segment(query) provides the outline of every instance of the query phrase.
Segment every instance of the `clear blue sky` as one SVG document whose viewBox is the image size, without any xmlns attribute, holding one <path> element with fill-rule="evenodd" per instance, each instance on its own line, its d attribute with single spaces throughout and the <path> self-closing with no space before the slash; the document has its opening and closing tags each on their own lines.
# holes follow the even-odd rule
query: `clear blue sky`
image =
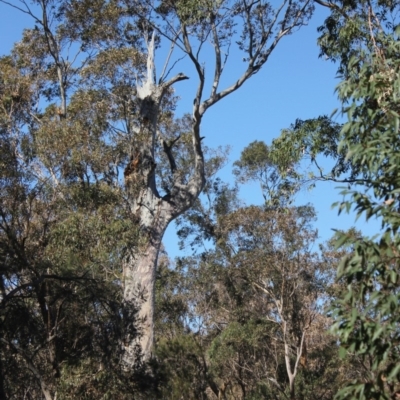
<svg viewBox="0 0 400 400">
<path fill-rule="evenodd" d="M 317 37 L 317 28 L 328 14 L 318 6 L 314 16 L 308 26 L 290 36 L 284 38 L 273 52 L 265 67 L 238 90 L 207 111 L 202 126 L 202 134 L 205 138 L 204 143 L 210 147 L 231 145 L 230 162 L 237 160 L 244 147 L 254 140 L 262 140 L 268 143 L 279 134 L 281 129 L 286 128 L 298 118 L 305 119 L 330 114 L 339 104 L 334 93 L 338 81 L 335 77 L 336 73 L 336 66 L 318 57 L 319 50 L 316 43 Z M 297 201 L 300 205 L 309 202 L 315 206 L 318 213 L 317 227 L 322 240 L 328 239 L 332 234 L 332 228 L 346 229 L 354 224 L 354 216 L 345 215 L 338 218 L 336 210 L 331 210 L 331 204 L 340 199 L 338 192 L 335 188 L 337 184 L 325 183 L 319 185 L 313 191 L 300 194 Z M 20 40 L 23 27 L 30 27 L 34 24 L 29 17 L 5 5 L 0 3 L 1 22 L 0 27 L 0 56 L 9 52 L 14 42 Z M 176 67 L 176 72 L 184 72 L 194 79 L 176 84 L 176 92 L 181 98 L 177 111 L 180 114 L 191 111 L 195 78 L 195 71 L 187 71 L 185 60 Z M 244 187 L 241 193 L 248 203 L 261 203 L 262 197 L 257 185 L 249 185 Z M 167 250 L 171 256 L 178 255 L 173 224 L 168 228 L 164 241 Z M 228 83 L 236 80 L 243 64 L 238 58 L 227 68 L 224 82 Z M 232 181 L 231 163 L 221 171 L 222 180 Z M 370 234 L 377 229 L 376 223 L 368 226 L 362 223 L 357 226 Z M 165 49 L 161 49 L 161 53 L 155 56 L 161 59 Z"/>
</svg>

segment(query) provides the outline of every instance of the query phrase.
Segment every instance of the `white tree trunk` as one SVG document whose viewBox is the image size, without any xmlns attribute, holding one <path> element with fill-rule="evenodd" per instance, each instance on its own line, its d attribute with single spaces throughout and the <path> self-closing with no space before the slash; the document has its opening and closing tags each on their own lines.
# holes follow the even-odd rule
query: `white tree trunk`
<svg viewBox="0 0 400 400">
<path fill-rule="evenodd" d="M 145 360 L 151 358 L 154 339 L 154 309 L 155 281 L 158 256 L 164 233 L 172 217 L 166 210 L 164 202 L 159 198 L 158 204 L 150 210 L 144 209 L 142 214 L 148 214 L 142 216 L 142 222 L 146 221 L 150 226 L 141 230 L 143 237 L 141 238 L 144 242 L 135 253 L 130 255 L 126 261 L 124 267 L 124 289 L 125 317 L 127 322 L 124 348 L 123 363 L 125 367 L 129 369 L 133 367 L 140 351 Z M 137 336 L 136 328 L 139 332 L 139 336 Z"/>
</svg>

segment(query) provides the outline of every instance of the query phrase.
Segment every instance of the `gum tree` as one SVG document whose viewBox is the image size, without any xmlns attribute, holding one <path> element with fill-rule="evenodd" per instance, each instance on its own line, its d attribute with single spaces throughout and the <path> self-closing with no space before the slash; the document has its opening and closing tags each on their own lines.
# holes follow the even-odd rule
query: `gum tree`
<svg viewBox="0 0 400 400">
<path fill-rule="evenodd" d="M 168 224 L 191 207 L 203 189 L 205 182 L 205 165 L 200 127 L 202 119 L 209 108 L 238 89 L 262 68 L 281 39 L 307 23 L 314 7 L 309 0 L 301 1 L 285 0 L 276 8 L 265 0 L 213 1 L 193 1 L 187 0 L 154 2 L 129 0 L 57 2 L 49 0 L 38 0 L 33 3 L 40 9 L 38 13 L 24 0 L 14 2 L 1 1 L 17 8 L 35 18 L 36 34 L 43 38 L 43 47 L 53 71 L 53 91 L 49 95 L 59 115 L 57 127 L 74 118 L 69 115 L 70 99 L 82 89 L 87 93 L 101 93 L 107 106 L 103 115 L 103 130 L 112 131 L 119 140 L 119 153 L 109 163 L 114 174 L 104 172 L 103 176 L 120 186 L 132 216 L 140 231 L 141 240 L 138 247 L 128 249 L 121 260 L 126 329 L 132 323 L 129 311 L 139 305 L 138 317 L 142 324 L 142 335 L 139 343 L 127 333 L 124 342 L 123 362 L 128 370 L 133 366 L 138 345 L 146 360 L 151 357 L 153 341 L 154 288 L 157 259 L 163 236 Z M 195 72 L 195 88 L 191 116 L 178 123 L 173 120 L 173 85 L 189 78 L 185 71 L 173 74 L 179 67 L 179 58 L 184 56 L 189 59 Z M 239 76 L 230 78 L 232 83 L 222 88 L 221 84 L 225 66 L 236 57 L 243 63 L 243 71 Z M 168 56 L 160 74 L 156 73 L 155 57 L 159 46 L 169 46 Z M 67 49 L 80 48 L 76 58 L 67 57 Z M 53 170 L 53 184 L 64 179 Z M 75 179 L 82 180 L 82 170 L 75 168 Z M 124 182 L 114 177 L 124 168 Z M 87 173 L 85 177 L 89 185 L 93 180 L 93 174 Z M 83 59 L 83 66 L 73 66 Z"/>
<path fill-rule="evenodd" d="M 156 262 L 163 234 L 169 223 L 189 208 L 200 193 L 205 183 L 204 160 L 201 143 L 200 126 L 202 119 L 208 108 L 238 89 L 245 81 L 258 72 L 282 37 L 292 32 L 307 21 L 313 8 L 309 2 L 297 3 L 288 1 L 283 3 L 279 8 L 274 10 L 270 4 L 262 1 L 258 2 L 192 2 L 162 2 L 156 7 L 150 3 L 142 3 L 143 9 L 142 16 L 155 15 L 158 19 L 146 18 L 146 29 L 152 31 L 152 37 L 148 43 L 147 70 L 137 93 L 140 106 L 140 124 L 137 137 L 137 152 L 134 156 L 134 160 L 139 160 L 139 168 L 134 172 L 140 180 L 139 184 L 135 187 L 139 194 L 131 197 L 131 204 L 139 218 L 141 227 L 148 238 L 143 250 L 130 257 L 125 264 L 125 301 L 130 302 L 137 301 L 138 290 L 144 290 L 147 296 L 141 307 L 140 316 L 144 321 L 144 329 L 141 345 L 146 357 L 150 355 L 153 338 L 153 298 Z M 155 81 L 154 56 L 154 41 L 157 35 L 170 41 L 171 49 L 176 48 L 188 56 L 195 68 L 198 83 L 193 102 L 193 109 L 189 128 L 192 141 L 192 172 L 190 178 L 182 179 L 183 175 L 174 159 L 174 154 L 169 145 L 163 146 L 170 162 L 170 187 L 167 195 L 161 196 L 157 190 L 154 163 L 154 148 L 157 134 L 159 107 L 164 91 L 176 82 L 187 78 L 181 73 L 166 81 L 163 74 Z M 219 88 L 224 68 L 228 60 L 229 50 L 235 42 L 244 54 L 245 65 L 243 73 L 229 87 Z M 211 85 L 206 87 L 206 71 L 201 52 L 210 41 L 214 52 Z M 129 364 L 129 347 L 125 359 Z"/>
</svg>

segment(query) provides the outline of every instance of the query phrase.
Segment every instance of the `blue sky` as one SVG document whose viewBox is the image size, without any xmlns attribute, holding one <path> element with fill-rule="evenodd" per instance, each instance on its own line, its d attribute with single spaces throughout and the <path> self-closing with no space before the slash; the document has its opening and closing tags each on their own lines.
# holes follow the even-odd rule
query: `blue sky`
<svg viewBox="0 0 400 400">
<path fill-rule="evenodd" d="M 328 13 L 318 6 L 309 25 L 282 40 L 272 54 L 262 70 L 237 91 L 220 102 L 207 111 L 202 124 L 202 136 L 205 136 L 204 142 L 208 147 L 231 146 L 230 162 L 221 172 L 222 180 L 232 181 L 231 163 L 239 158 L 244 147 L 255 140 L 262 140 L 269 144 L 271 140 L 279 135 L 281 129 L 288 127 L 298 118 L 305 119 L 329 114 L 339 106 L 334 90 L 339 81 L 336 77 L 336 66 L 330 62 L 318 57 L 319 50 L 316 43 L 318 35 L 317 27 L 322 24 Z M 333 183 L 321 183 L 313 191 L 300 193 L 296 203 L 303 204 L 309 202 L 315 206 L 318 213 L 317 227 L 322 241 L 328 239 L 332 234 L 332 228 L 344 229 L 354 225 L 354 216 L 345 215 L 338 217 L 337 211 L 331 209 L 332 202 L 340 200 L 339 191 L 335 189 L 338 185 Z M 0 3 L 1 22 L 0 27 L 0 55 L 7 54 L 15 41 L 21 38 L 22 29 L 33 25 L 32 20 L 27 16 L 5 5 Z M 175 72 L 184 72 L 193 79 L 177 83 L 175 89 L 181 99 L 176 113 L 182 114 L 191 110 L 196 81 L 194 71 L 189 69 L 186 59 L 176 66 Z M 249 203 L 262 203 L 262 197 L 257 185 L 246 185 L 241 192 L 242 197 Z M 244 65 L 237 57 L 227 68 L 224 82 L 228 83 L 236 80 Z M 178 255 L 173 223 L 167 231 L 164 241 L 167 250 L 171 256 Z M 376 223 L 367 225 L 361 221 L 356 225 L 365 232 L 370 234 L 377 229 Z M 156 56 L 161 70 L 162 56 L 166 50 L 162 49 Z"/>
</svg>

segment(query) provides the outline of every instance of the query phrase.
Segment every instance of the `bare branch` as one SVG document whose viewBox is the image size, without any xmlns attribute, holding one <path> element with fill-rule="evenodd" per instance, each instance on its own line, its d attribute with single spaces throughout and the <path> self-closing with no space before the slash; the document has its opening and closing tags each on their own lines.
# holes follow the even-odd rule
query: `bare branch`
<svg viewBox="0 0 400 400">
<path fill-rule="evenodd" d="M 162 84 L 162 88 L 165 89 L 169 88 L 170 87 L 175 83 L 181 81 L 189 79 L 190 78 L 182 73 L 179 73 L 168 81 Z"/>
<path fill-rule="evenodd" d="M 175 66 L 182 60 L 187 56 L 185 55 L 182 57 L 181 57 L 174 62 L 165 75 L 165 79 L 166 78 Z M 161 76 L 163 77 L 159 79 L 159 84 L 160 84 L 164 83 L 162 81 L 164 76 Z"/>
<path fill-rule="evenodd" d="M 159 84 L 163 83 L 164 77 L 166 78 L 173 67 L 176 63 L 176 61 L 173 65 L 168 71 L 169 72 L 166 72 L 169 62 L 174 50 L 176 43 L 176 42 L 179 37 L 180 32 L 179 30 L 174 40 L 171 40 L 171 43 L 169 52 L 165 62 L 164 65 L 162 72 L 159 79 Z"/>
<path fill-rule="evenodd" d="M 314 0 L 316 3 L 327 8 L 329 8 L 332 10 L 334 10 L 340 13 L 344 18 L 349 19 L 349 17 L 342 8 L 341 8 L 334 3 L 330 2 L 326 2 L 322 0 Z"/>
<path fill-rule="evenodd" d="M 170 144 L 167 144 L 165 140 L 162 140 L 162 143 L 164 151 L 166 154 L 168 158 L 170 165 L 171 172 L 174 173 L 176 170 L 177 169 L 175 159 L 172 153 L 172 148 L 175 144 L 180 138 L 181 137 L 179 134 L 179 136 L 170 142 Z"/>
<path fill-rule="evenodd" d="M 41 23 L 41 22 L 32 12 L 28 6 L 24 1 L 22 3 L 25 5 L 26 9 L 24 9 L 13 4 L 5 0 L 0 0 L 0 2 L 10 6 L 34 18 L 36 22 Z"/>
<path fill-rule="evenodd" d="M 299 363 L 302 355 L 304 343 L 305 337 L 305 330 L 303 330 L 301 339 L 300 344 L 297 349 L 297 355 L 295 364 L 293 372 L 293 375 L 296 376 Z"/>
<path fill-rule="evenodd" d="M 214 98 L 218 87 L 222 70 L 221 61 L 221 52 L 217 30 L 215 23 L 215 15 L 212 19 L 211 24 L 213 38 L 213 42 L 215 53 L 215 66 L 214 79 L 210 96 L 210 98 Z"/>
<path fill-rule="evenodd" d="M 196 120 L 200 123 L 200 117 L 199 108 L 204 86 L 204 70 L 201 66 L 197 59 L 194 55 L 190 43 L 187 31 L 186 26 L 183 26 L 182 31 L 185 50 L 191 60 L 194 64 L 199 78 L 199 82 L 195 99 L 194 100 L 194 104 L 193 115 Z"/>
<path fill-rule="evenodd" d="M 216 93 L 201 104 L 200 111 L 200 115 L 203 115 L 208 108 L 219 101 L 223 98 L 232 93 L 242 86 L 251 76 L 257 73 L 266 62 L 269 56 L 282 38 L 293 30 L 297 25 L 300 18 L 309 4 L 311 0 L 308 0 L 300 11 L 299 11 L 297 16 L 289 27 L 284 28 L 285 22 L 288 18 L 290 7 L 290 0 L 289 5 L 282 23 L 282 28 L 275 38 L 273 42 L 266 51 L 264 55 L 260 58 L 261 53 L 268 39 L 273 27 L 277 23 L 277 19 L 279 14 L 286 2 L 281 5 L 275 16 L 275 18 L 269 29 L 268 33 L 264 35 L 255 52 L 248 54 L 253 54 L 248 63 L 248 66 L 246 70 L 236 82 L 227 88 L 218 93 Z M 247 7 L 251 7 L 254 3 Z"/>
</svg>

